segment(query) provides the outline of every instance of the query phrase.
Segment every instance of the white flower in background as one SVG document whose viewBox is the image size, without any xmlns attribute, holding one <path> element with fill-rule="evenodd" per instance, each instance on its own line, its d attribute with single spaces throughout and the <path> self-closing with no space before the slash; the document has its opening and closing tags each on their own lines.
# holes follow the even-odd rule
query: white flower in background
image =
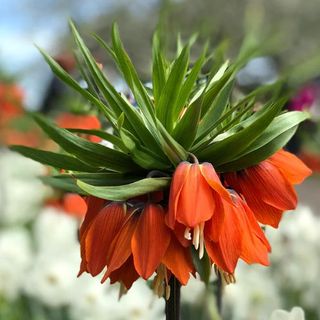
<svg viewBox="0 0 320 320">
<path fill-rule="evenodd" d="M 16 227 L 0 231 L 0 295 L 9 300 L 16 298 L 20 292 L 24 277 L 26 276 L 26 272 L 32 260 L 31 243 L 29 234 L 25 229 Z"/>
<path fill-rule="evenodd" d="M 240 261 L 237 267 L 236 274 L 235 274 L 237 281 L 235 284 L 226 285 L 223 300 L 223 312 L 226 316 L 226 319 L 241 320 L 251 320 L 264 319 L 262 315 L 270 314 L 273 310 L 281 307 L 281 301 L 277 286 L 272 280 L 272 277 L 268 268 L 256 265 L 247 265 Z"/>
<path fill-rule="evenodd" d="M 272 314 L 269 320 L 305 320 L 304 312 L 302 308 L 298 307 L 295 307 L 289 312 L 282 310 L 275 310 Z"/>
<path fill-rule="evenodd" d="M 79 265 L 79 261 L 76 256 L 70 256 L 70 252 L 66 255 L 57 256 L 43 252 L 41 255 L 37 256 L 33 262 L 32 268 L 25 274 L 24 288 L 24 292 L 28 295 L 38 300 L 48 306 L 55 307 L 68 305 L 72 301 L 73 297 L 72 294 L 75 283 L 77 279 L 76 277 Z"/>
<path fill-rule="evenodd" d="M 37 217 L 33 227 L 36 250 L 34 261 L 32 266 L 26 275 L 24 289 L 27 294 L 39 300 L 46 305 L 54 307 L 68 305 L 74 298 L 73 294 L 77 279 L 77 275 L 80 263 L 80 250 L 77 238 L 78 220 L 54 208 L 49 207 L 43 209 Z"/>
<path fill-rule="evenodd" d="M 320 275 L 319 261 L 320 251 L 320 237 L 319 233 L 320 227 L 320 218 L 312 213 L 310 208 L 303 206 L 299 206 L 295 212 L 290 212 L 286 214 L 280 226 L 280 232 L 278 233 L 268 230 L 268 234 L 273 250 L 271 257 L 273 277 L 280 288 L 290 291 L 294 291 L 299 294 L 301 301 L 304 305 L 314 309 L 318 309 L 318 314 L 320 317 L 320 307 L 318 303 L 318 299 L 320 292 L 320 283 L 314 279 L 319 279 Z"/>
<path fill-rule="evenodd" d="M 134 283 L 132 287 L 128 292 L 128 293 L 121 298 L 118 308 L 122 310 L 124 316 L 118 319 L 124 320 L 126 319 L 135 320 L 147 320 L 152 319 L 156 320 L 160 319 L 164 319 L 164 311 L 165 303 L 164 299 L 159 299 L 147 285 L 144 280 L 140 279 Z M 114 300 L 115 302 L 118 300 Z"/>
<path fill-rule="evenodd" d="M 197 303 L 202 299 L 205 293 L 205 286 L 204 282 L 201 281 L 199 276 L 197 274 L 197 278 L 190 277 L 189 281 L 187 285 L 181 287 L 181 299 L 182 303 L 196 304 Z"/>
<path fill-rule="evenodd" d="M 45 167 L 38 163 L 13 152 L 2 149 L 0 153 L 0 223 L 6 225 L 11 225 L 22 224 L 31 221 L 37 214 L 45 198 L 47 198 L 51 191 L 51 189 L 43 185 L 37 177 L 45 173 Z"/>
<path fill-rule="evenodd" d="M 123 295 L 119 301 L 119 285 L 111 285 L 108 283 L 102 284 L 92 278 L 88 275 L 82 275 L 74 288 L 75 289 L 73 301 L 71 303 L 71 308 L 70 312 L 72 320 L 105 320 L 107 315 L 108 320 L 150 320 L 160 320 L 164 319 L 164 299 L 160 299 L 153 294 L 152 290 L 148 287 L 144 281 L 140 280 L 136 281 L 128 293 Z"/>
<path fill-rule="evenodd" d="M 71 251 L 71 253 L 77 252 L 80 256 L 80 250 L 77 236 L 78 230 L 78 220 L 71 216 L 53 207 L 47 207 L 42 210 L 37 217 L 33 226 L 34 236 L 38 251 L 45 252 L 49 255 L 62 255 L 67 257 Z"/>
</svg>

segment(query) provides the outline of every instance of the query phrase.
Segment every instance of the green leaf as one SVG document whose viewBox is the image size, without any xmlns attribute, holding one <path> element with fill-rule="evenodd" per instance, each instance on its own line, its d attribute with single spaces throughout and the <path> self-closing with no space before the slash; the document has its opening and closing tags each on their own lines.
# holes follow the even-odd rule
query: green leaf
<svg viewBox="0 0 320 320">
<path fill-rule="evenodd" d="M 55 75 L 61 80 L 81 94 L 82 96 L 92 103 L 97 106 L 110 122 L 114 127 L 115 123 L 115 115 L 98 99 L 88 91 L 82 88 L 77 81 L 74 80 L 60 65 L 43 50 L 39 48 L 38 48 L 40 52 L 43 56 L 46 61 L 49 65 Z"/>
<path fill-rule="evenodd" d="M 158 169 L 163 170 L 168 169 L 171 165 L 167 158 L 163 159 L 160 154 L 155 154 L 152 150 L 147 148 L 140 144 L 138 140 L 129 132 L 122 129 L 120 132 L 121 137 L 127 149 L 130 151 L 133 161 L 143 168 L 151 170 L 154 169 Z"/>
<path fill-rule="evenodd" d="M 158 128 L 161 134 L 161 141 L 162 147 L 165 153 L 173 165 L 177 166 L 180 162 L 186 160 L 188 157 L 188 152 L 170 135 L 164 127 L 160 121 L 158 121 Z"/>
<path fill-rule="evenodd" d="M 123 151 L 123 152 L 128 153 L 129 150 L 127 149 L 120 138 L 112 134 L 108 133 L 104 131 L 99 130 L 95 130 L 91 129 L 92 130 L 86 129 L 70 128 L 66 128 L 66 130 L 71 131 L 69 132 L 79 133 L 87 135 L 91 135 L 99 137 L 104 140 L 109 142 Z"/>
<path fill-rule="evenodd" d="M 173 128 L 174 123 L 176 119 L 178 98 L 186 73 L 189 61 L 189 46 L 185 46 L 180 55 L 174 62 L 170 73 L 164 87 L 162 91 L 157 105 L 155 106 L 156 110 L 157 117 L 162 123 L 169 133 Z"/>
<path fill-rule="evenodd" d="M 69 22 L 76 42 L 89 69 L 94 81 L 116 116 L 118 118 L 123 111 L 130 125 L 128 126 L 125 121 L 123 126 L 132 132 L 146 145 L 157 152 L 162 153 L 159 144 L 146 127 L 140 115 L 134 107 L 124 98 L 120 95 L 107 79 L 98 66 L 72 22 Z"/>
<path fill-rule="evenodd" d="M 108 148 L 102 145 L 90 142 L 73 134 L 67 130 L 58 127 L 44 117 L 37 114 L 33 114 L 33 117 L 39 125 L 48 135 L 51 139 L 61 146 L 64 150 L 78 158 L 82 161 L 87 163 L 91 166 L 106 168 L 122 172 L 130 172 L 138 169 L 137 165 L 132 161 L 128 155 L 122 152 Z"/>
<path fill-rule="evenodd" d="M 184 115 L 180 121 L 177 124 L 172 134 L 173 138 L 179 143 L 186 149 L 189 149 L 195 139 L 198 128 L 201 111 L 201 106 L 199 100 L 196 100 L 193 104 L 188 107 Z"/>
<path fill-rule="evenodd" d="M 180 114 L 182 109 L 186 106 L 188 99 L 192 90 L 193 89 L 197 79 L 205 60 L 207 49 L 207 44 L 204 48 L 203 52 L 197 61 L 196 61 L 194 65 L 183 84 L 178 96 L 175 110 L 172 111 L 174 111 L 173 118 L 177 119 Z"/>
<path fill-rule="evenodd" d="M 283 99 L 270 105 L 270 104 L 254 114 L 248 119 L 239 124 L 236 128 L 231 128 L 230 133 L 226 132 L 216 137 L 216 138 L 212 143 L 202 150 L 196 155 L 202 160 L 208 161 L 212 162 L 214 166 L 218 166 L 224 163 L 229 162 L 239 155 L 254 141 L 258 138 L 260 134 L 264 131 L 279 112 L 284 104 Z"/>
<path fill-rule="evenodd" d="M 110 186 L 94 186 L 86 183 L 80 180 L 77 181 L 77 185 L 83 190 L 89 194 L 104 199 L 116 201 L 121 201 L 129 199 L 140 195 L 144 195 L 151 192 L 162 190 L 166 188 L 170 185 L 170 178 L 147 178 L 128 184 L 114 187 Z"/>
<path fill-rule="evenodd" d="M 200 98 L 203 99 L 202 106 L 202 117 L 206 114 L 209 109 L 217 96 L 221 91 L 223 87 L 232 80 L 234 79 L 236 73 L 235 72 L 235 66 L 230 66 L 226 71 L 225 69 L 228 65 L 227 63 L 221 67 L 221 71 L 222 75 L 218 75 L 212 79 L 208 86 L 203 94 L 203 97 Z"/>
<path fill-rule="evenodd" d="M 75 181 L 75 180 L 70 177 L 67 179 L 60 179 L 59 177 L 51 176 L 43 176 L 45 177 L 40 177 L 41 181 L 45 184 L 50 186 L 53 188 L 67 192 L 76 193 L 82 195 L 89 195 L 85 191 L 78 187 Z"/>
<path fill-rule="evenodd" d="M 140 179 L 138 176 L 130 175 L 127 174 L 125 175 L 117 173 L 113 173 L 107 172 L 109 173 L 89 173 L 91 174 L 83 173 L 64 174 L 48 177 L 41 177 L 41 179 L 44 183 L 49 185 L 55 188 L 70 192 L 73 192 L 83 194 L 89 194 L 77 186 L 77 179 L 78 179 L 88 184 L 96 186 L 107 186 L 105 185 L 116 186 L 131 183 Z"/>
<path fill-rule="evenodd" d="M 56 168 L 75 171 L 90 172 L 95 172 L 99 169 L 90 166 L 74 157 L 68 155 L 51 152 L 23 146 L 15 145 L 10 147 L 10 149 L 19 153 L 26 157 L 39 162 L 45 165 L 48 165 Z"/>
<path fill-rule="evenodd" d="M 279 136 L 279 135 L 296 126 L 307 119 L 310 118 L 310 114 L 307 112 L 291 111 L 293 112 L 287 112 L 280 115 L 273 119 L 273 120 L 267 128 L 249 147 L 245 152 L 249 153 L 256 150 L 267 144 Z M 244 155 L 247 153 L 243 153 Z"/>
<path fill-rule="evenodd" d="M 153 37 L 153 41 L 152 52 L 153 57 L 152 68 L 153 66 L 152 75 L 152 80 L 153 94 L 155 102 L 155 104 L 157 104 L 166 81 L 166 64 L 165 59 L 162 53 L 161 49 L 159 36 L 159 32 L 156 32 Z"/>
<path fill-rule="evenodd" d="M 116 58 L 116 62 L 119 69 L 123 75 L 127 83 L 132 91 L 137 102 L 142 112 L 148 121 L 149 126 L 155 126 L 155 118 L 154 109 L 152 101 L 143 85 L 139 79 L 138 75 L 128 55 L 124 49 L 122 42 L 121 42 L 118 28 L 116 24 L 114 24 L 112 30 L 112 38 L 113 50 Z"/>
<path fill-rule="evenodd" d="M 257 164 L 273 155 L 276 152 L 286 145 L 286 143 L 292 138 L 298 127 L 297 125 L 283 132 L 274 139 L 268 143 L 257 149 L 249 153 L 247 153 L 243 156 L 231 162 L 227 163 L 221 165 L 216 168 L 218 172 L 232 172 L 241 170 Z"/>
<path fill-rule="evenodd" d="M 232 80 L 228 82 L 225 85 L 218 94 L 202 119 L 199 125 L 198 136 L 197 141 L 199 141 L 203 138 L 207 136 L 216 126 L 217 122 L 225 110 L 231 95 L 234 83 Z"/>
</svg>

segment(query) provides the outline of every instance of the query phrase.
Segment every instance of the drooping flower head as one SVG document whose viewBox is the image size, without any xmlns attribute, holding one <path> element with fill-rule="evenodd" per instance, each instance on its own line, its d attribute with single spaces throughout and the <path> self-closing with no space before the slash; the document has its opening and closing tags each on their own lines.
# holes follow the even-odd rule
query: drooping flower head
<svg viewBox="0 0 320 320">
<path fill-rule="evenodd" d="M 134 281 L 141 277 L 148 280 L 154 272 L 158 273 L 166 268 L 176 276 L 181 282 L 186 284 L 193 269 L 190 254 L 177 240 L 169 227 L 165 224 L 165 212 L 161 205 L 149 202 L 143 204 L 140 202 L 137 207 L 132 206 L 132 202 L 107 202 L 99 198 L 89 197 L 88 202 L 88 212 L 80 230 L 80 237 L 82 257 L 82 261 L 79 274 L 85 271 L 95 276 L 107 268 L 101 282 L 103 282 L 110 277 L 111 282 L 120 281 L 129 289 Z M 166 270 L 167 282 L 169 276 Z M 160 276 L 164 277 L 163 271 Z"/>
<path fill-rule="evenodd" d="M 293 186 L 300 183 L 311 174 L 311 170 L 304 165 L 302 161 L 292 154 L 284 150 L 280 150 L 271 157 L 257 165 L 238 172 L 226 173 L 224 176 L 226 183 L 232 188 L 243 195 L 259 222 L 265 224 L 270 225 L 277 228 L 281 219 L 283 211 L 296 209 L 297 201 L 297 196 Z"/>
</svg>

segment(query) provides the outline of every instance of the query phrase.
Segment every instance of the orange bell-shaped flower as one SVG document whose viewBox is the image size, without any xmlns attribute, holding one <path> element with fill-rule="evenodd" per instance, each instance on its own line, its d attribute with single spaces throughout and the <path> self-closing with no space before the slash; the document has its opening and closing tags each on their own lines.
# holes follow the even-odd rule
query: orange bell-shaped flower
<svg viewBox="0 0 320 320">
<path fill-rule="evenodd" d="M 169 199 L 169 209 L 167 219 L 167 225 L 174 230 L 176 222 L 180 223 L 189 228 L 194 228 L 207 221 L 211 218 L 215 211 L 216 203 L 221 197 L 231 202 L 229 194 L 222 184 L 212 165 L 209 163 L 196 163 L 192 164 L 184 161 L 178 165 L 174 173 L 171 185 Z"/>
<path fill-rule="evenodd" d="M 313 172 L 308 167 L 304 165 L 302 161 L 292 154 L 281 149 L 271 157 L 257 165 L 238 172 L 223 174 L 227 184 L 245 197 L 247 203 L 254 213 L 258 221 L 277 228 L 282 216 L 283 211 L 295 209 L 297 204 L 297 196 L 295 191 L 293 185 L 300 183 Z"/>
<path fill-rule="evenodd" d="M 234 192 L 232 192 L 233 205 L 223 200 L 222 201 L 223 210 L 219 211 L 218 214 L 213 216 L 212 220 L 206 223 L 204 232 L 206 249 L 209 256 L 215 265 L 226 273 L 233 274 L 239 258 L 250 264 L 257 263 L 264 265 L 269 265 L 268 254 L 271 250 L 271 248 L 253 213 L 244 201 Z M 215 230 L 217 226 L 221 229 L 218 236 Z"/>
</svg>

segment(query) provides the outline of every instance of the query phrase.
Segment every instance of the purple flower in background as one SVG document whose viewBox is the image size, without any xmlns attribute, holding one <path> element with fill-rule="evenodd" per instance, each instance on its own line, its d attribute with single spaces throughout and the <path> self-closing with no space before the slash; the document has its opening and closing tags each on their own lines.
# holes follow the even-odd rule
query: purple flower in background
<svg viewBox="0 0 320 320">
<path fill-rule="evenodd" d="M 290 110 L 301 111 L 306 109 L 310 109 L 312 105 L 316 102 L 317 98 L 317 94 L 319 90 L 318 86 L 311 84 L 313 85 L 308 85 L 300 89 L 296 96 L 293 97 L 289 103 L 288 108 Z"/>
</svg>

